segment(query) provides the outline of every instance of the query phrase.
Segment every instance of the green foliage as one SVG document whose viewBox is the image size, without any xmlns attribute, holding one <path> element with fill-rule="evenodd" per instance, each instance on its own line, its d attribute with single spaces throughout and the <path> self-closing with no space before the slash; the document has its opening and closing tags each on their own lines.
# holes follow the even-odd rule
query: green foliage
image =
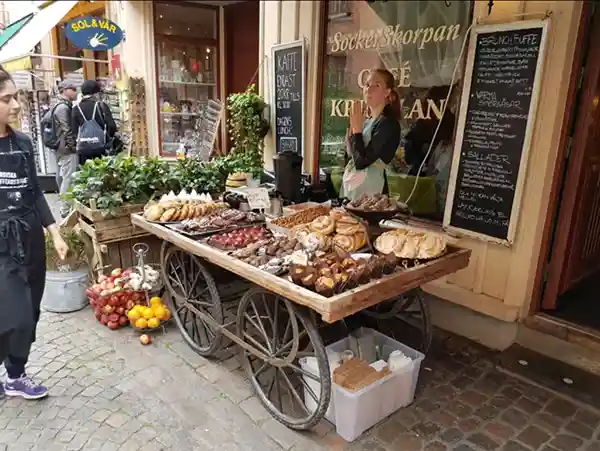
<svg viewBox="0 0 600 451">
<path fill-rule="evenodd" d="M 231 152 L 226 158 L 226 163 L 232 172 L 248 172 L 260 177 L 263 165 L 264 135 L 269 123 L 262 117 L 265 106 L 263 98 L 257 94 L 255 85 L 250 85 L 246 91 L 242 93 L 231 94 L 228 98 L 228 110 L 230 114 L 228 125 L 229 132 L 233 145 Z"/>
<path fill-rule="evenodd" d="M 172 172 L 172 178 L 178 182 L 178 190 L 185 189 L 189 192 L 194 189 L 198 192 L 220 193 L 224 191 L 226 178 L 229 171 L 229 167 L 227 161 L 223 158 L 216 159 L 209 162 L 203 161 L 197 158 L 187 158 L 178 161 L 173 167 Z"/>
<path fill-rule="evenodd" d="M 117 156 L 88 160 L 74 176 L 71 192 L 64 197 L 68 199 L 74 199 L 89 207 L 93 206 L 108 213 L 125 204 L 133 204 L 144 203 L 151 199 L 155 194 L 167 192 L 171 189 L 177 189 L 177 180 L 173 175 L 168 163 L 158 158 L 145 158 Z"/>
<path fill-rule="evenodd" d="M 171 191 L 178 192 L 183 189 L 190 191 L 195 188 L 198 192 L 220 193 L 224 190 L 226 177 L 231 168 L 231 164 L 225 157 L 208 162 L 195 158 L 188 158 L 172 163 L 156 158 L 123 157 L 118 156 L 90 160 L 75 174 L 72 189 L 64 198 L 74 199 L 86 206 L 100 210 L 109 216 L 116 208 L 129 204 L 141 204 Z"/>
<path fill-rule="evenodd" d="M 45 241 L 46 257 L 46 266 L 48 270 L 57 271 L 63 268 L 73 271 L 88 263 L 85 253 L 85 245 L 79 232 L 72 229 L 62 228 L 60 231 L 62 237 L 70 249 L 64 261 L 60 259 L 54 247 L 54 244 L 50 234 L 46 233 Z"/>
</svg>

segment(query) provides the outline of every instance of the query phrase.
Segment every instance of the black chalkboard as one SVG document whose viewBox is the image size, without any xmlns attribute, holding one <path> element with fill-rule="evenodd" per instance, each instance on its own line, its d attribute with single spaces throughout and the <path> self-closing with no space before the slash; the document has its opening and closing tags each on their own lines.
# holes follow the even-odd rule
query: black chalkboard
<svg viewBox="0 0 600 451">
<path fill-rule="evenodd" d="M 462 142 L 459 148 L 459 163 L 449 225 L 501 240 L 509 240 L 509 227 L 519 179 L 527 130 L 531 126 L 530 115 L 536 80 L 537 65 L 545 29 L 537 27 L 477 33 L 473 62 L 471 86 L 468 90 L 468 104 Z"/>
<path fill-rule="evenodd" d="M 303 155 L 304 89 L 304 47 L 303 42 L 274 47 L 273 52 L 274 76 L 275 87 L 274 91 L 275 95 L 274 103 L 275 113 L 275 139 L 277 152 L 292 151 Z"/>
</svg>

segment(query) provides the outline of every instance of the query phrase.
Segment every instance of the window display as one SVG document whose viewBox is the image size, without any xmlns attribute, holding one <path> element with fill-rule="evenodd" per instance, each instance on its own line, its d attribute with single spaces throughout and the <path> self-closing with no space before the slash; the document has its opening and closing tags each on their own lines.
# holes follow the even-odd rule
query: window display
<svg viewBox="0 0 600 451">
<path fill-rule="evenodd" d="M 319 168 L 330 175 L 334 188 L 338 189 L 347 159 L 346 152 L 346 135 L 352 103 L 356 100 L 362 100 L 362 92 L 371 68 L 384 67 L 393 74 L 402 109 L 401 130 L 401 143 L 395 158 L 386 170 L 388 188 L 391 194 L 403 201 L 408 197 L 413 188 L 418 173 L 419 179 L 410 206 L 416 214 L 439 219 L 443 211 L 457 109 L 462 71 L 452 80 L 453 71 L 458 62 L 461 49 L 471 18 L 471 2 L 467 0 L 447 2 L 434 1 L 370 2 L 356 1 L 330 2 L 327 25 L 326 52 L 323 70 L 323 95 Z M 443 115 L 447 94 L 452 83 L 453 94 Z M 432 144 L 433 133 L 441 120 L 439 130 Z M 432 150 L 424 161 L 430 146 Z"/>
<path fill-rule="evenodd" d="M 216 10 L 195 6 L 185 6 L 157 3 L 155 12 L 157 36 L 157 59 L 159 108 L 161 139 L 161 155 L 171 157 L 197 152 L 201 143 L 201 118 L 207 107 L 209 100 L 217 99 L 218 60 L 217 56 L 216 23 Z"/>
</svg>

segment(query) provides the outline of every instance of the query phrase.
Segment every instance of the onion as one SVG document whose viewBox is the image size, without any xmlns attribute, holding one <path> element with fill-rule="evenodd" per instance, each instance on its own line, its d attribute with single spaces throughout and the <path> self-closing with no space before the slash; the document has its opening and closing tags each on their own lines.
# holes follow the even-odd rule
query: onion
<svg viewBox="0 0 600 451">
<path fill-rule="evenodd" d="M 109 315 L 104 314 L 102 315 L 101 316 L 100 321 L 103 325 L 107 325 L 109 321 L 108 316 Z"/>
<path fill-rule="evenodd" d="M 120 325 L 119 322 L 117 322 L 109 321 L 107 325 L 109 328 L 114 330 L 119 329 Z"/>
<path fill-rule="evenodd" d="M 113 313 L 108 316 L 110 322 L 118 322 L 119 320 L 120 315 L 116 313 Z"/>
<path fill-rule="evenodd" d="M 127 316 L 122 316 L 119 318 L 119 322 L 120 326 L 125 326 L 129 324 L 129 318 L 128 320 Z"/>
</svg>

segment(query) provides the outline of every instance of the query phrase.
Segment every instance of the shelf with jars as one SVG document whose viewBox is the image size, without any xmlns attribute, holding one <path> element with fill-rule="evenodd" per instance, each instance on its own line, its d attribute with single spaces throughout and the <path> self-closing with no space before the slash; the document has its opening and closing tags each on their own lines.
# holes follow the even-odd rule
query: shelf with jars
<svg viewBox="0 0 600 451">
<path fill-rule="evenodd" d="M 200 131 L 200 120 L 209 100 L 217 99 L 216 46 L 206 45 L 192 45 L 188 43 L 166 40 L 159 44 L 158 64 L 159 68 L 159 109 L 162 144 L 162 155 L 167 156 L 176 156 L 182 149 L 193 150 L 199 145 Z"/>
</svg>

